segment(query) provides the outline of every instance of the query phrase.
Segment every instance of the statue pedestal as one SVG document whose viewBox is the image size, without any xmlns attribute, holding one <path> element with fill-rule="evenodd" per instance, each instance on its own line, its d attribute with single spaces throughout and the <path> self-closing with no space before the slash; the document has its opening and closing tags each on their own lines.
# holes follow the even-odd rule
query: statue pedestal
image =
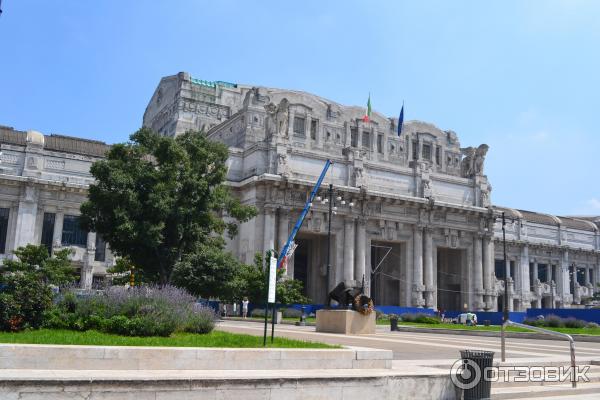
<svg viewBox="0 0 600 400">
<path fill-rule="evenodd" d="M 328 310 L 322 309 L 317 311 L 316 316 L 316 331 L 319 332 L 348 334 L 374 334 L 376 329 L 376 313 L 373 312 L 368 315 L 364 315 L 356 311 L 350 310 Z"/>
</svg>

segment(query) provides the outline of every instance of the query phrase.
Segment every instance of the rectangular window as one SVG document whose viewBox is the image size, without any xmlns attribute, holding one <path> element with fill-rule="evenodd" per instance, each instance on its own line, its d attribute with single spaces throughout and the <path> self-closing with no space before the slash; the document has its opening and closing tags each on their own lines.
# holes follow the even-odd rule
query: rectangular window
<svg viewBox="0 0 600 400">
<path fill-rule="evenodd" d="M 441 148 L 440 146 L 436 146 L 435 160 L 437 165 L 441 165 Z"/>
<path fill-rule="evenodd" d="M 52 254 L 52 246 L 54 230 L 55 222 L 55 213 L 44 213 L 42 230 L 41 243 L 43 245 L 47 248 L 49 256 Z"/>
<path fill-rule="evenodd" d="M 358 129 L 356 128 L 351 128 L 351 146 L 354 147 L 358 147 Z"/>
<path fill-rule="evenodd" d="M 362 147 L 369 148 L 370 148 L 370 132 L 366 131 L 363 131 L 362 134 Z"/>
<path fill-rule="evenodd" d="M 311 120 L 310 134 L 311 138 L 311 139 L 316 140 L 317 130 L 317 120 Z"/>
<path fill-rule="evenodd" d="M 585 284 L 585 270 L 581 268 L 576 268 L 577 272 L 577 282 L 580 286 L 584 286 Z"/>
<path fill-rule="evenodd" d="M 379 134 L 377 138 L 377 152 L 379 153 L 383 153 L 383 135 Z"/>
<path fill-rule="evenodd" d="M 538 264 L 538 274 L 537 279 L 539 279 L 541 283 L 546 283 L 548 279 L 548 265 L 546 264 Z"/>
<path fill-rule="evenodd" d="M 4 254 L 6 250 L 6 245 L 8 225 L 9 213 L 9 208 L 0 208 L 0 254 Z"/>
<path fill-rule="evenodd" d="M 80 217 L 72 215 L 65 215 L 63 223 L 62 240 L 62 245 L 67 246 L 72 245 L 76 246 L 83 247 L 87 246 L 87 236 L 88 232 L 82 229 L 80 225 Z"/>
<path fill-rule="evenodd" d="M 95 255 L 94 260 L 96 261 L 105 262 L 106 243 L 101 236 L 102 235 L 96 234 L 95 249 Z"/>
<path fill-rule="evenodd" d="M 412 158 L 413 160 L 417 160 L 418 158 L 418 141 L 413 140 L 412 143 Z"/>
<path fill-rule="evenodd" d="M 495 260 L 495 275 L 497 279 L 503 279 L 504 277 L 504 260 Z"/>
<path fill-rule="evenodd" d="M 305 118 L 296 116 L 294 118 L 293 132 L 298 135 L 305 136 Z"/>
<path fill-rule="evenodd" d="M 535 288 L 535 284 L 534 269 L 534 263 L 529 263 L 529 271 L 530 285 L 530 289 L 532 292 Z"/>
<path fill-rule="evenodd" d="M 422 155 L 424 160 L 432 161 L 431 160 L 431 145 L 429 144 L 423 144 L 422 151 Z"/>
</svg>

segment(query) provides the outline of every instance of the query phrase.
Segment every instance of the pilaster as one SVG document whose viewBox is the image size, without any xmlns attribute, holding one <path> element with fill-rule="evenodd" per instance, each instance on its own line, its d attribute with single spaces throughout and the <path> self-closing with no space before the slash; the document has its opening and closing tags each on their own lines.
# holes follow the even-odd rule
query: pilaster
<svg viewBox="0 0 600 400">
<path fill-rule="evenodd" d="M 355 241 L 355 222 L 353 218 L 347 217 L 344 222 L 344 254 L 343 277 L 344 281 L 355 280 L 354 272 L 354 268 L 355 248 L 354 249 Z"/>
</svg>

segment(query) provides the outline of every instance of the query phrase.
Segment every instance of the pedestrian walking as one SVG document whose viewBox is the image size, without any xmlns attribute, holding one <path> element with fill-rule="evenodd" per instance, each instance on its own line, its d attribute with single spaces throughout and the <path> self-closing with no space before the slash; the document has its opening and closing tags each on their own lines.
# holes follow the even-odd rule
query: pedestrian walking
<svg viewBox="0 0 600 400">
<path fill-rule="evenodd" d="M 245 320 L 247 317 L 249 302 L 248 298 L 246 297 L 244 297 L 242 303 L 242 315 Z"/>
</svg>

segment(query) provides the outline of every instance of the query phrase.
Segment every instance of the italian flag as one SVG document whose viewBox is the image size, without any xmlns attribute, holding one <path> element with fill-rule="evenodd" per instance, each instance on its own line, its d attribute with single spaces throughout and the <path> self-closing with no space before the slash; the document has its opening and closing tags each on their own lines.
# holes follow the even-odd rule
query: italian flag
<svg viewBox="0 0 600 400">
<path fill-rule="evenodd" d="M 365 122 L 369 122 L 370 121 L 371 113 L 371 107 L 370 94 L 369 94 L 366 111 L 366 113 L 363 118 L 364 123 Z"/>
</svg>

